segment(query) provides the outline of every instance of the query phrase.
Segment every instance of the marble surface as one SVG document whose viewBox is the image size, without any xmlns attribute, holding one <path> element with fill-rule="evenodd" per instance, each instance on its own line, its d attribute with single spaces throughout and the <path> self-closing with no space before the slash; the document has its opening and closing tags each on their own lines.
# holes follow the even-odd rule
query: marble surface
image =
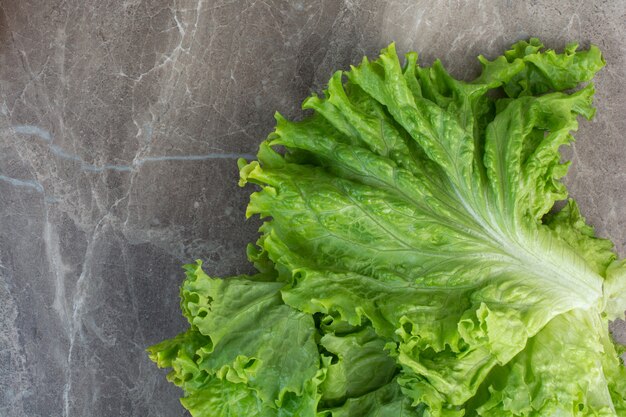
<svg viewBox="0 0 626 417">
<path fill-rule="evenodd" d="M 597 119 L 582 124 L 572 154 L 574 165 L 566 182 L 600 235 L 613 237 L 621 254 L 626 255 L 626 100 L 626 1 L 399 0 L 350 0 L 280 1 L 276 0 L 206 1 L 0 0 L 0 415 L 8 417 L 185 416 L 177 400 L 179 393 L 148 360 L 144 348 L 183 329 L 177 298 L 182 263 L 201 257 L 211 272 L 218 275 L 249 271 L 244 252 L 245 243 L 254 239 L 258 222 L 243 220 L 248 191 L 237 188 L 236 157 L 252 154 L 273 126 L 273 111 L 298 118 L 300 101 L 323 85 L 334 69 L 345 68 L 396 40 L 400 51 L 418 50 L 424 63 L 440 56 L 455 75 L 468 77 L 477 72 L 476 54 L 495 56 L 515 40 L 537 35 L 550 47 L 559 48 L 572 40 L 598 44 L 609 63 L 597 78 Z M 626 327 L 617 325 L 615 333 L 624 340 Z"/>
</svg>

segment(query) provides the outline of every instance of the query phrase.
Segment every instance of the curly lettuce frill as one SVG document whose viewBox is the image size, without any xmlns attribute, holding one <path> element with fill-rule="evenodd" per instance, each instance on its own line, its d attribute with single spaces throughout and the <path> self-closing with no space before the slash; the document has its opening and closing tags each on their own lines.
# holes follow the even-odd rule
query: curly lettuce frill
<svg viewBox="0 0 626 417">
<path fill-rule="evenodd" d="M 172 368 L 169 379 L 186 391 L 182 402 L 194 417 L 247 416 L 376 417 L 626 416 L 626 371 L 608 331 L 608 321 L 621 316 L 626 308 L 626 265 L 616 259 L 611 241 L 597 238 L 571 198 L 560 210 L 554 204 L 568 195 L 560 180 L 569 168 L 558 150 L 573 141 L 571 134 L 578 127 L 577 116 L 593 117 L 591 84 L 572 92 L 605 64 L 596 46 L 581 52 L 572 44 L 560 55 L 533 39 L 516 43 L 508 52 L 492 61 L 479 57 L 483 73 L 471 83 L 454 79 L 438 60 L 430 67 L 419 67 L 416 54 L 408 53 L 402 66 L 392 43 L 377 59 L 333 75 L 322 97 L 312 96 L 302 104 L 314 114 L 303 121 L 291 122 L 276 114 L 277 128 L 260 147 L 257 161 L 240 161 L 241 185 L 252 182 L 260 187 L 251 196 L 247 214 L 265 218 L 257 244 L 249 247 L 249 257 L 260 274 L 222 279 L 209 278 L 198 264 L 188 265 L 181 306 L 191 325 L 187 332 L 150 348 L 151 357 L 159 366 Z"/>
</svg>

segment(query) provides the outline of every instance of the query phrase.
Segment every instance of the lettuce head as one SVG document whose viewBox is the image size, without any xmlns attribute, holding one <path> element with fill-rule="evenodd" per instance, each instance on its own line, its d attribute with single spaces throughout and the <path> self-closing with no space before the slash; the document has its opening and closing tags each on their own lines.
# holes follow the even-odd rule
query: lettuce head
<svg viewBox="0 0 626 417">
<path fill-rule="evenodd" d="M 569 166 L 560 153 L 561 146 L 571 143 L 580 117 L 592 119 L 593 84 L 587 83 L 605 63 L 596 46 L 579 52 L 574 43 L 559 54 L 533 39 L 516 43 L 501 56 L 491 61 L 481 56 L 482 74 L 470 82 L 454 79 L 438 60 L 428 67 L 418 65 L 417 54 L 408 52 L 402 64 L 392 43 L 377 59 L 334 74 L 322 94 L 309 97 L 302 105 L 313 112 L 302 121 L 289 121 L 277 114 L 275 131 L 260 145 L 257 161 L 239 161 L 241 185 L 256 184 L 246 214 L 264 219 L 257 243 L 248 247 L 248 257 L 259 273 L 220 279 L 206 275 L 199 262 L 185 266 L 187 277 L 181 288 L 181 308 L 190 325 L 186 332 L 149 348 L 150 356 L 159 366 L 173 369 L 167 378 L 184 390 L 183 404 L 194 417 L 398 417 L 522 416 L 527 417 L 611 416 L 626 417 L 626 370 L 608 330 L 608 322 L 623 316 L 626 309 L 626 263 L 617 260 L 610 241 L 596 237 L 561 181 Z"/>
</svg>

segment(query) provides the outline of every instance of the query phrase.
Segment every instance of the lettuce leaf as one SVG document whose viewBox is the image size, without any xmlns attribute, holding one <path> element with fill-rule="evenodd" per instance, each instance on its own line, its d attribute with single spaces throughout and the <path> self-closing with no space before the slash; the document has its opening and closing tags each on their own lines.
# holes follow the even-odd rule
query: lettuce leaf
<svg viewBox="0 0 626 417">
<path fill-rule="evenodd" d="M 310 96 L 302 106 L 314 115 L 294 123 L 276 114 L 276 129 L 260 147 L 257 161 L 240 161 L 240 185 L 257 184 L 246 213 L 265 219 L 258 242 L 247 251 L 259 274 L 222 280 L 206 276 L 199 263 L 188 266 L 180 305 L 191 326 L 187 332 L 150 348 L 151 358 L 161 367 L 173 368 L 169 378 L 186 392 L 182 402 L 194 416 L 309 416 L 328 417 L 399 416 L 626 416 L 626 372 L 608 331 L 608 321 L 621 316 L 626 308 L 626 265 L 617 259 L 610 241 L 596 237 L 571 198 L 559 211 L 554 204 L 568 197 L 561 180 L 568 168 L 558 149 L 572 142 L 579 115 L 589 119 L 594 115 L 592 83 L 572 92 L 605 65 L 597 47 L 582 52 L 572 43 L 560 55 L 533 39 L 516 43 L 508 52 L 492 61 L 479 57 L 483 70 L 471 83 L 454 79 L 438 60 L 430 67 L 419 67 L 416 53 L 408 53 L 402 66 L 392 43 L 377 59 L 334 74 L 322 96 Z"/>
</svg>

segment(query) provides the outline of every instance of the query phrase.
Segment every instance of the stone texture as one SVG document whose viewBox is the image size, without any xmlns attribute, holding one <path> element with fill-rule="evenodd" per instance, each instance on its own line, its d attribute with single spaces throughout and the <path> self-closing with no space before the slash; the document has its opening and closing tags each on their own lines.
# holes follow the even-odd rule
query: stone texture
<svg viewBox="0 0 626 417">
<path fill-rule="evenodd" d="M 567 182 L 588 218 L 602 236 L 611 236 L 622 255 L 626 254 L 626 144 L 625 92 L 626 70 L 626 3 L 622 1 L 456 1 L 440 0 L 192 1 L 0 0 L 0 415 L 10 417 L 185 416 L 177 400 L 179 393 L 148 360 L 144 348 L 185 328 L 176 300 L 182 263 L 201 257 L 215 275 L 249 271 L 244 254 L 245 244 L 254 239 L 258 222 L 243 219 L 248 191 L 237 188 L 235 158 L 251 154 L 273 126 L 273 111 L 298 118 L 300 101 L 323 84 L 334 70 L 344 68 L 396 40 L 400 51 L 418 50 L 424 63 L 439 57 L 456 75 L 468 77 L 477 72 L 476 54 L 494 56 L 520 37 L 539 36 L 549 47 L 560 48 L 571 40 L 599 44 L 609 65 L 597 76 L 597 119 L 582 123 L 572 155 L 574 164 Z M 626 327 L 617 325 L 615 334 L 625 342 Z"/>
</svg>

